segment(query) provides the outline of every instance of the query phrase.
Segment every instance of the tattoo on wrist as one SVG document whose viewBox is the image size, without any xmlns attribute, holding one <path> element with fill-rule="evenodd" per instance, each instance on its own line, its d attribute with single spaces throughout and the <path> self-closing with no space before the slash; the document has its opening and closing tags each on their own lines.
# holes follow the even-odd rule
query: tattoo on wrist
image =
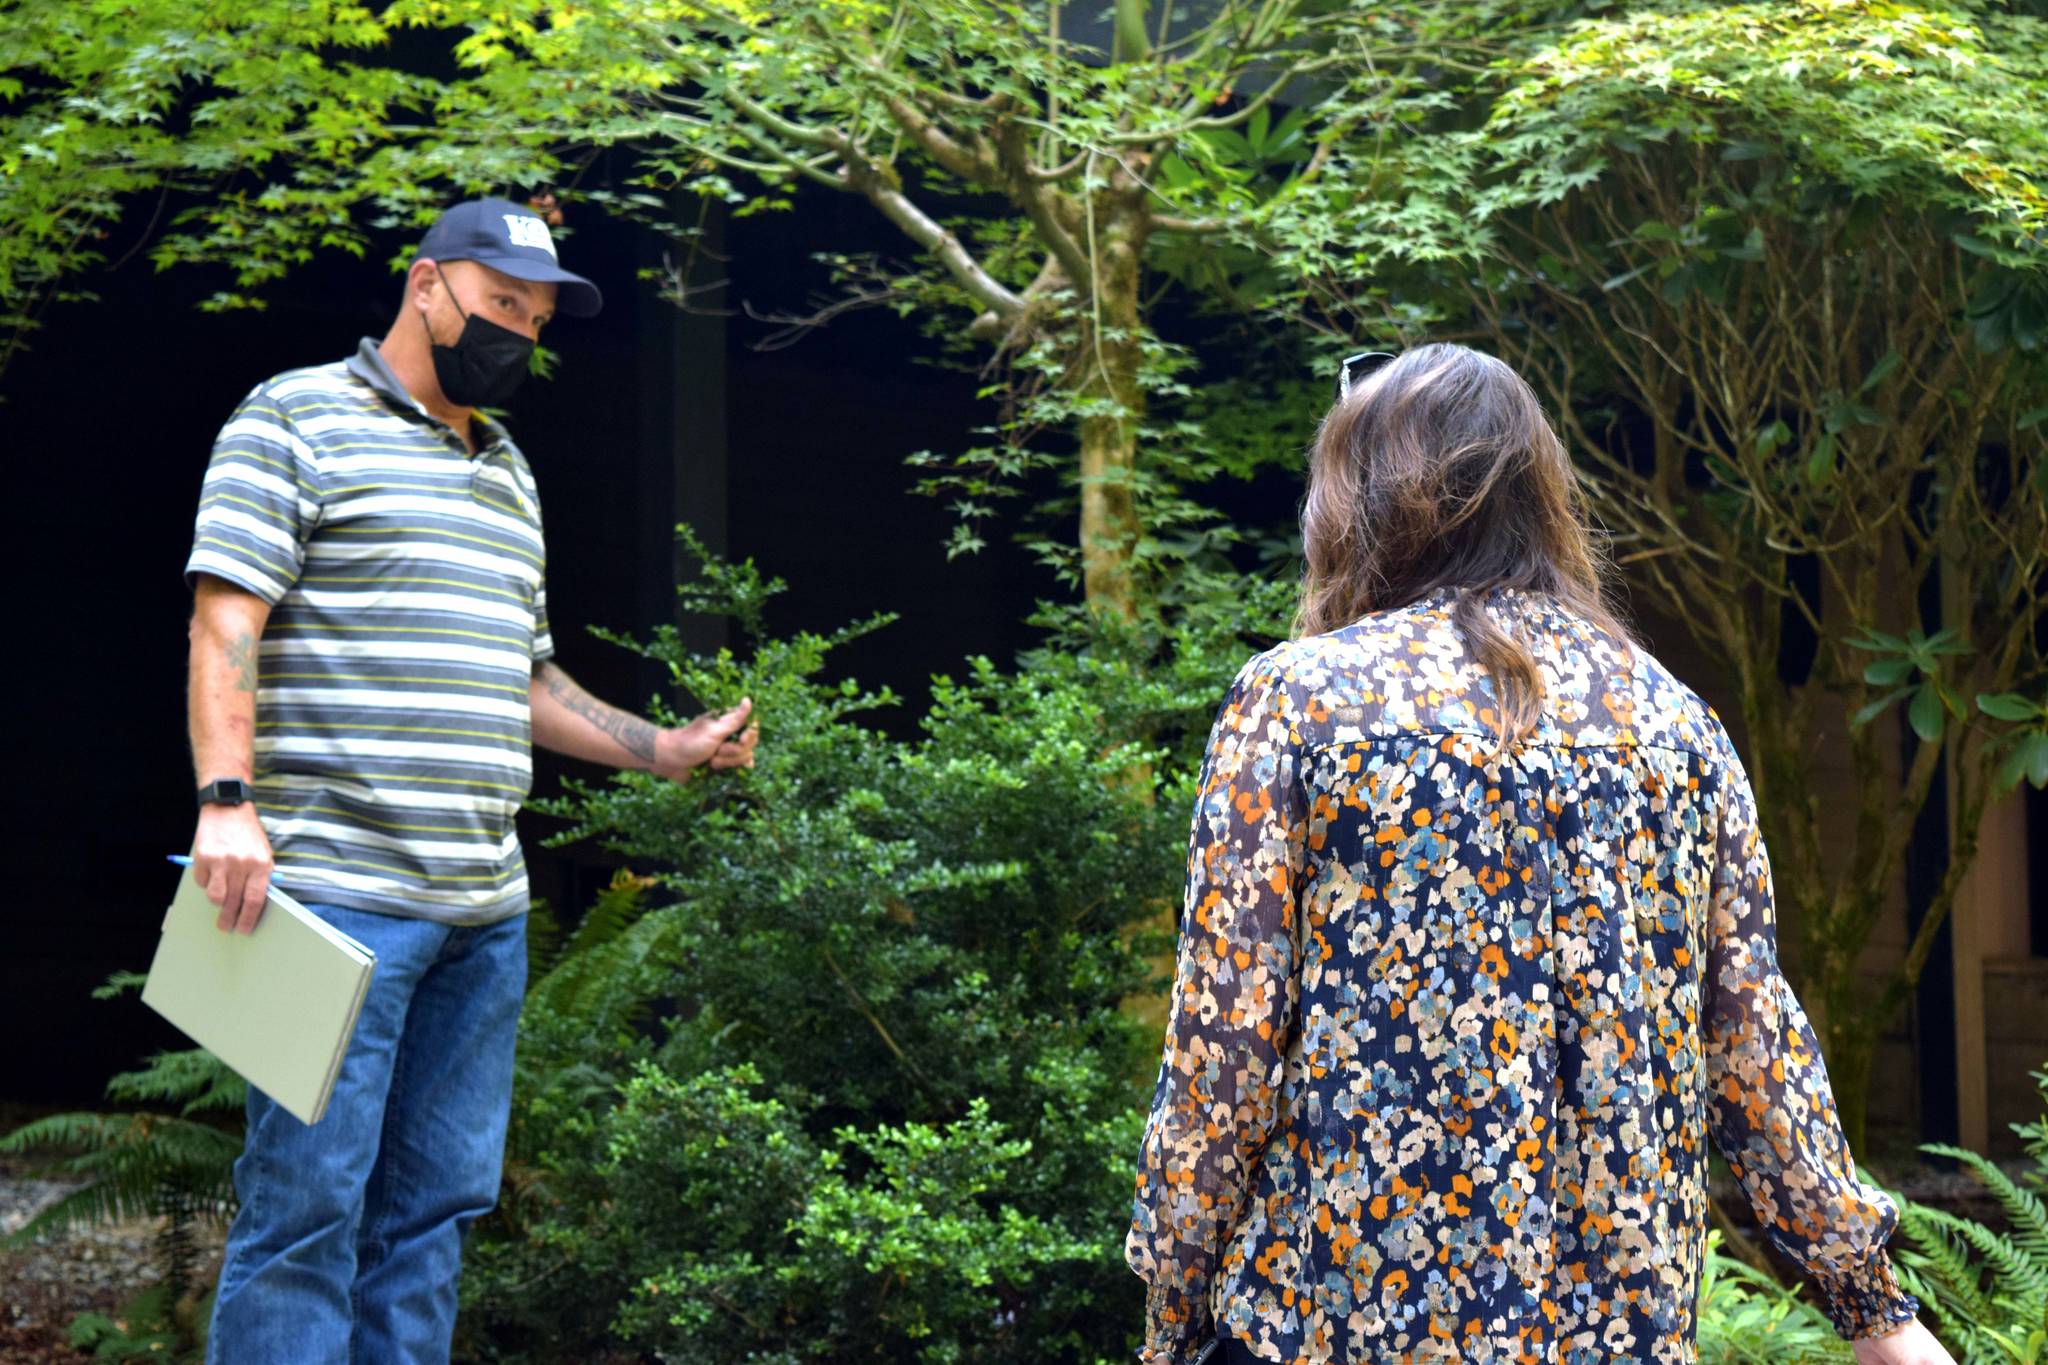
<svg viewBox="0 0 2048 1365">
<path fill-rule="evenodd" d="M 589 695 L 559 667 L 547 662 L 538 676 L 545 688 L 564 708 L 581 717 L 609 736 L 625 750 L 649 766 L 655 762 L 658 729 L 648 721 L 610 706 Z"/>
<path fill-rule="evenodd" d="M 226 661 L 235 674 L 233 680 L 236 690 L 246 693 L 257 692 L 259 675 L 259 660 L 255 637 L 245 631 L 228 640 L 223 648 Z"/>
</svg>

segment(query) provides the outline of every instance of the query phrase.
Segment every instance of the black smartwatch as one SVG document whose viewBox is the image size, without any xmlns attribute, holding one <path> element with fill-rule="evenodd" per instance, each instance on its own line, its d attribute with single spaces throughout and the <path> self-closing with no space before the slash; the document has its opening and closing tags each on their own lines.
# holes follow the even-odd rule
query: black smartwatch
<svg viewBox="0 0 2048 1365">
<path fill-rule="evenodd" d="M 242 804 L 249 800 L 248 784 L 237 778 L 225 778 L 216 780 L 199 788 L 197 794 L 198 804 L 202 807 L 211 804 L 234 806 Z"/>
</svg>

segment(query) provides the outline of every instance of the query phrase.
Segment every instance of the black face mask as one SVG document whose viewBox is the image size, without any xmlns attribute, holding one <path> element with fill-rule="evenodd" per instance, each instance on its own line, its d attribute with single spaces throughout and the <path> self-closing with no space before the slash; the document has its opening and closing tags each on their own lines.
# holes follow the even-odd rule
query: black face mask
<svg viewBox="0 0 2048 1365">
<path fill-rule="evenodd" d="M 528 371 L 535 343 L 527 337 L 464 311 L 456 302 L 457 313 L 464 318 L 463 330 L 454 345 L 439 344 L 428 329 L 432 361 L 439 385 L 446 400 L 459 407 L 496 406 L 508 400 Z M 455 296 L 442 275 L 443 283 L 452 304 Z"/>
</svg>

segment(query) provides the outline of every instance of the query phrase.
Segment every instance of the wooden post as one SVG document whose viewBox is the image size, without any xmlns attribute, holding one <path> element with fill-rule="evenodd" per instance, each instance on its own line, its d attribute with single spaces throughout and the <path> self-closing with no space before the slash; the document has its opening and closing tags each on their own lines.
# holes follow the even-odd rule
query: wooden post
<svg viewBox="0 0 2048 1365">
<path fill-rule="evenodd" d="M 1990 1139 L 1991 1083 L 1986 1010 L 1986 961 L 2025 956 L 2029 952 L 2028 855 L 2023 793 L 2015 792 L 1987 804 L 1980 829 L 1978 858 L 1960 888 L 1951 918 L 1956 1024 L 1955 1068 L 1960 1145 L 1979 1152 L 1987 1151 Z M 2024 1073 L 2000 1082 L 2026 1082 Z"/>
<path fill-rule="evenodd" d="M 696 566 L 685 563 L 673 530 L 678 523 L 689 523 L 712 553 L 727 552 L 727 319 L 716 312 L 725 295 L 709 288 L 723 273 L 725 210 L 713 204 L 704 215 L 702 243 L 688 284 L 707 291 L 704 311 L 687 311 L 643 284 L 632 302 L 638 311 L 641 450 L 636 531 L 641 565 L 637 616 L 644 629 L 675 623 L 690 647 L 711 652 L 727 643 L 727 624 L 723 619 L 681 618 L 674 585 Z M 643 268 L 658 269 L 671 262 L 680 267 L 688 249 L 665 243 L 643 232 L 640 257 Z M 667 674 L 650 662 L 646 686 L 667 692 Z M 697 201 L 677 195 L 677 219 L 699 212 Z"/>
</svg>

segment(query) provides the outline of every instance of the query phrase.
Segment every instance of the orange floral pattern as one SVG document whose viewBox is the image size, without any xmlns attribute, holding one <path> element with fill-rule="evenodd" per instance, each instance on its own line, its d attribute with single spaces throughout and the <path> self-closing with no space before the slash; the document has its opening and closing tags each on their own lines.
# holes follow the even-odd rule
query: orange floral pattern
<svg viewBox="0 0 2048 1365">
<path fill-rule="evenodd" d="M 1535 595 L 1501 592 L 1487 608 L 1530 647 L 1544 675 L 1544 714 L 1532 735 L 1501 753 L 1492 732 L 1494 692 L 1451 623 L 1447 593 L 1260 654 L 1243 668 L 1216 718 L 1196 797 L 1179 955 L 1163 1061 L 1142 1151 L 1126 1259 L 1148 1285 L 1147 1362 L 1188 1362 L 1219 1332 L 1278 1362 L 1691 1362 L 1706 1225 L 1707 1143 L 1725 1154 L 1771 1238 L 1814 1277 L 1837 1331 L 1850 1338 L 1892 1329 L 1919 1308 L 1897 1285 L 1884 1246 L 1898 1214 L 1885 1195 L 1857 1179 L 1814 1035 L 1777 964 L 1770 872 L 1748 780 L 1718 718 L 1658 663 Z"/>
</svg>

